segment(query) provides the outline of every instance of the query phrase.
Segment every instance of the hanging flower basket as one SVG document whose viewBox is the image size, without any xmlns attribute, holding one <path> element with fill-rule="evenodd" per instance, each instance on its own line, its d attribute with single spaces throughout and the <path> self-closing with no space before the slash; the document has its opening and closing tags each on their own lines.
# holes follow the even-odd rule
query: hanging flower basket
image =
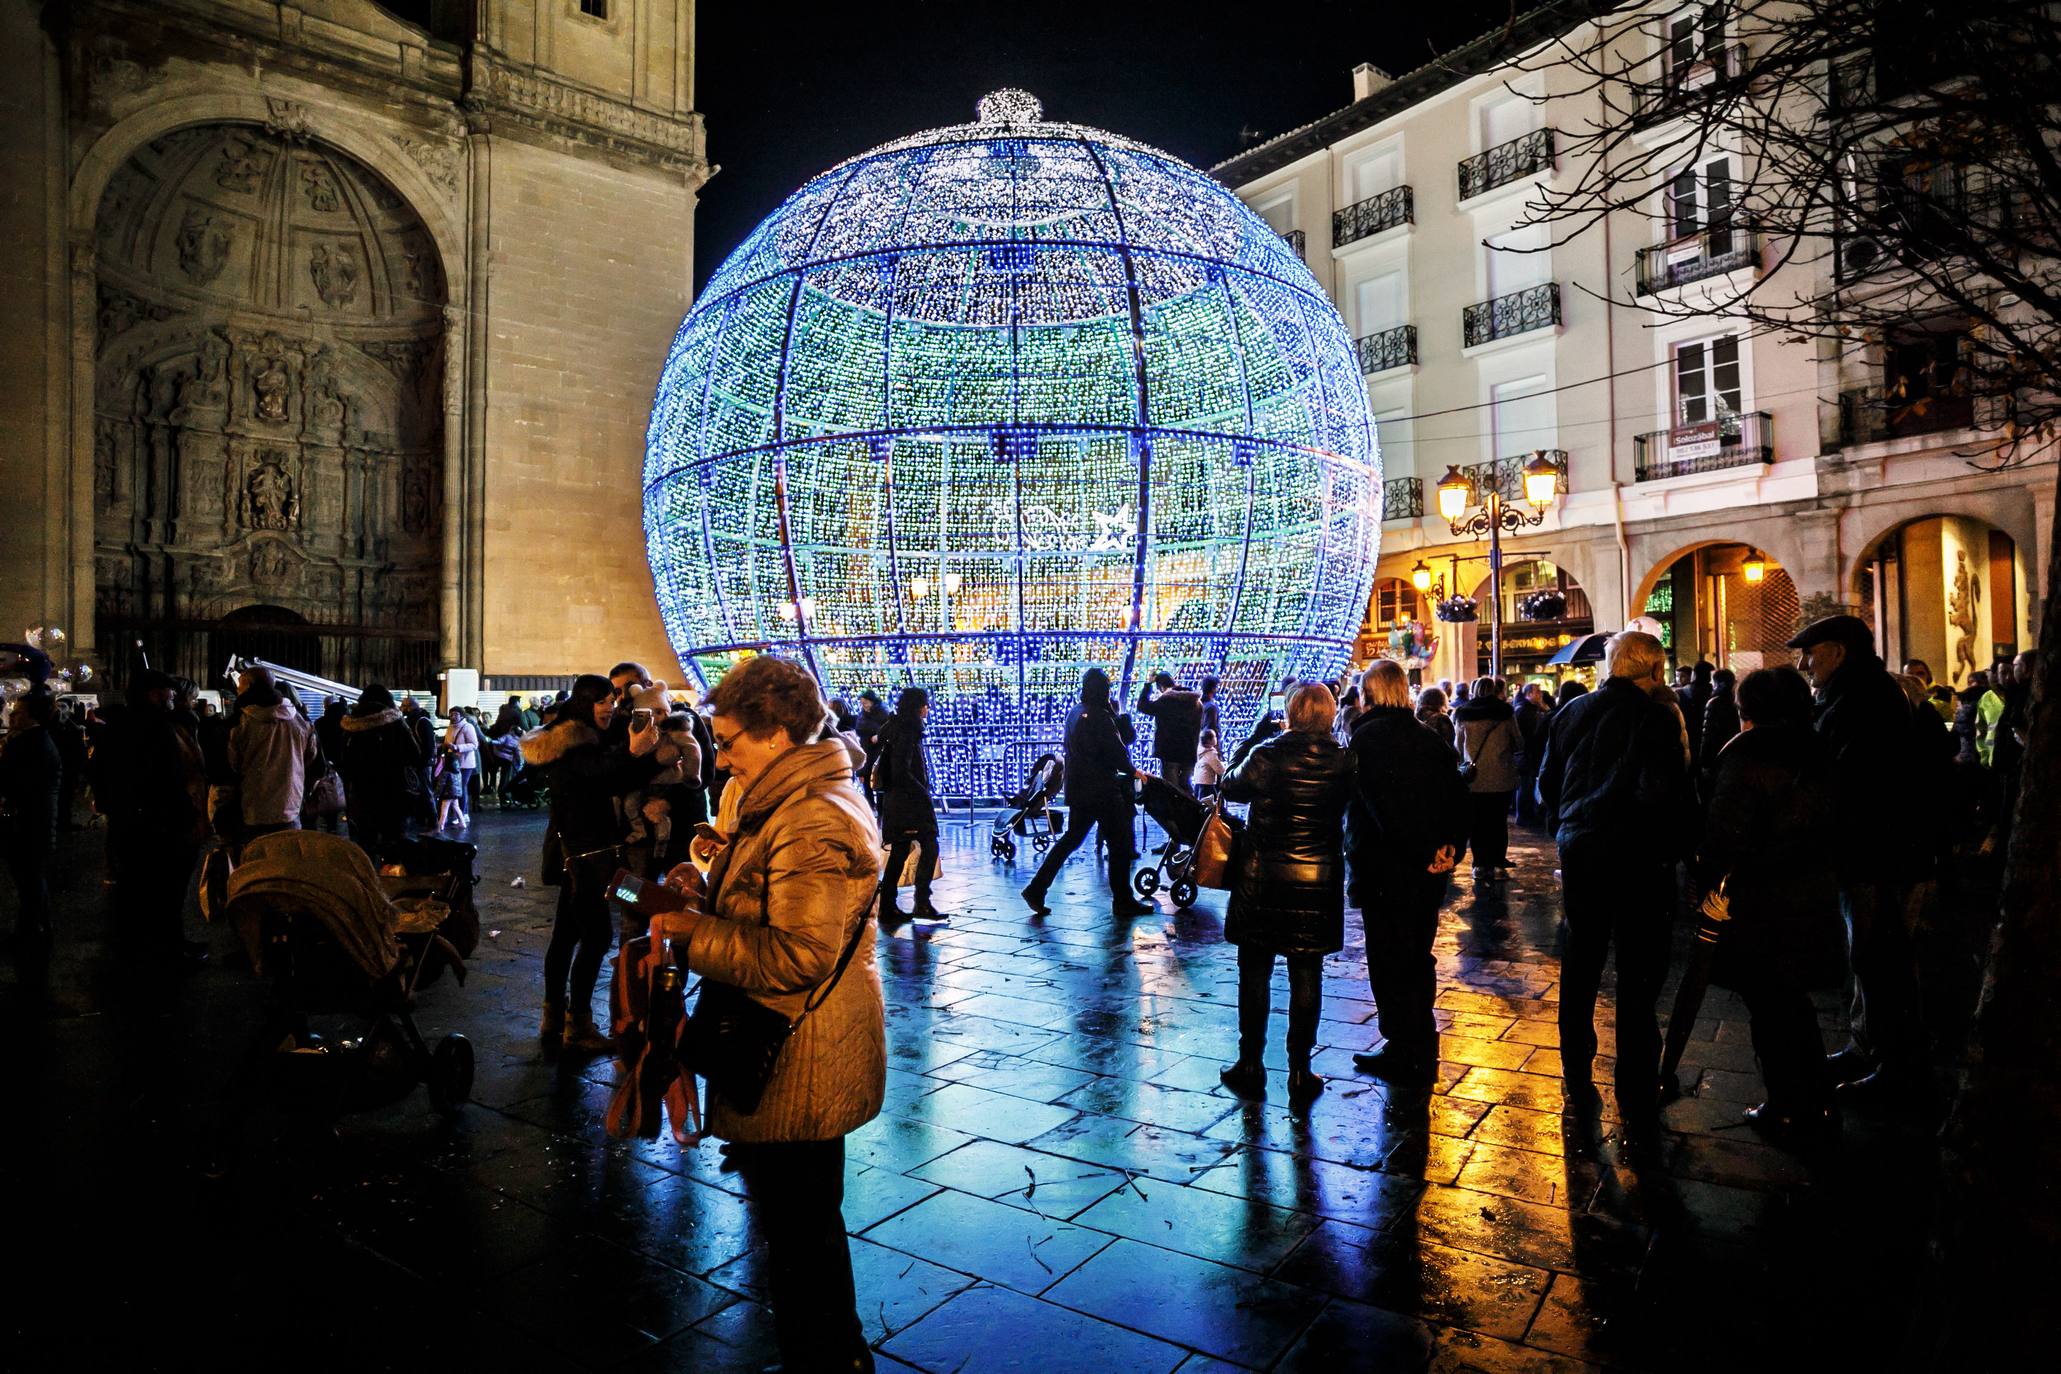
<svg viewBox="0 0 2061 1374">
<path fill-rule="evenodd" d="M 1519 616 L 1526 621 L 1547 621 L 1558 620 L 1564 616 L 1567 608 L 1567 599 L 1559 590 L 1547 589 L 1532 593 L 1521 600 L 1517 607 Z"/>
<path fill-rule="evenodd" d="M 1449 623 L 1464 623 L 1476 621 L 1478 608 L 1476 600 L 1471 597 L 1457 594 L 1438 601 L 1435 605 L 1434 613 L 1437 620 Z"/>
</svg>

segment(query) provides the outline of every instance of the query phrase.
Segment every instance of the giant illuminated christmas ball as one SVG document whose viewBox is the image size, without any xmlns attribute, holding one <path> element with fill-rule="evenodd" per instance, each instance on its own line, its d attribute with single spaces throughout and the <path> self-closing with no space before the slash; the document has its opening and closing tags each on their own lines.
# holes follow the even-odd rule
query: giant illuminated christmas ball
<svg viewBox="0 0 2061 1374">
<path fill-rule="evenodd" d="M 1327 677 L 1346 660 L 1369 597 L 1380 527 L 1380 456 L 1360 369 L 1341 318 L 1290 246 L 1221 184 L 1169 155 L 1101 130 L 1045 121 L 1030 95 L 1004 90 L 981 101 L 976 123 L 921 132 L 840 164 L 795 191 L 720 267 L 681 326 L 662 374 L 648 433 L 644 505 L 649 556 L 666 627 L 684 665 L 709 682 L 743 654 L 772 650 L 807 660 L 832 693 L 929 688 L 932 755 L 948 791 L 1000 791 L 1058 732 L 1087 665 L 1103 665 L 1126 698 L 1161 667 L 1192 687 L 1206 673 L 1223 679 L 1227 731 L 1248 720 L 1282 676 Z"/>
</svg>

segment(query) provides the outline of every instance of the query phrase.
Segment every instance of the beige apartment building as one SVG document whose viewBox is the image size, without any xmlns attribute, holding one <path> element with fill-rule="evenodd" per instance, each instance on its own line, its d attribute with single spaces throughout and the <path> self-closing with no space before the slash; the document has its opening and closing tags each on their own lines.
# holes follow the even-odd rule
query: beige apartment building
<svg viewBox="0 0 2061 1374">
<path fill-rule="evenodd" d="M 10 269 L 0 308 L 9 361 L 0 385 L 0 469 L 14 517 L 0 522 L 0 640 L 35 624 L 65 626 L 73 654 L 119 674 L 138 640 L 155 663 L 210 684 L 233 653 L 255 654 L 348 681 L 425 688 L 446 666 L 482 670 L 497 689 L 552 684 L 628 657 L 670 663 L 641 541 L 642 437 L 658 370 L 690 297 L 696 192 L 710 174 L 694 92 L 692 0 L 82 0 L 56 5 L 0 0 L 6 198 L 0 218 Z"/>
<path fill-rule="evenodd" d="M 1383 546 L 1361 650 L 1388 655 L 1395 625 L 1416 619 L 1439 637 L 1426 677 L 1472 677 L 1487 670 L 1487 544 L 1455 537 L 1437 509 L 1436 486 L 1450 468 L 1518 498 L 1521 468 L 1538 449 L 1560 461 L 1566 489 L 1539 524 L 1504 539 L 1505 674 L 1556 676 L 1546 661 L 1572 636 L 1648 614 L 1662 622 L 1676 660 L 1745 668 L 1788 658 L 1781 646 L 1804 611 L 1842 606 L 1873 620 L 1888 657 L 1921 657 L 1956 687 L 1996 655 L 2030 644 L 2054 532 L 2055 451 L 2003 472 L 1972 465 L 1969 403 L 1949 397 L 1891 425 L 1867 401 L 1872 388 L 1924 385 L 1926 358 L 1952 359 L 1953 324 L 1930 319 L 1850 355 L 1746 331 L 1737 320 L 1664 318 L 1645 307 L 1692 292 L 1737 292 L 1779 258 L 1731 212 L 1733 188 L 1751 174 L 1751 147 L 1720 147 L 1675 170 L 1663 193 L 1555 246 L 1547 226 L 1523 223 L 1541 188 L 1578 184 L 1567 133 L 1611 117 L 1602 89 L 1548 60 L 1548 44 L 1573 28 L 1564 17 L 1540 11 L 1401 78 L 1358 67 L 1351 105 L 1212 169 L 1300 252 L 1355 336 L 1381 440 L 1385 473 Z M 1684 92 L 1737 60 L 1737 39 L 1699 9 L 1655 6 L 1615 14 L 1609 36 L 1643 80 Z M 1870 244 L 1845 241 L 1781 268 L 1806 292 L 1836 270 L 1864 290 Z M 1436 624 L 1431 598 L 1460 591 L 1483 603 L 1475 624 Z M 1638 110 L 1631 138 L 1664 138 L 1671 105 L 1638 106 L 1618 91 L 1612 104 Z M 1562 594 L 1558 615 L 1526 621 L 1520 603 L 1540 589 Z"/>
</svg>

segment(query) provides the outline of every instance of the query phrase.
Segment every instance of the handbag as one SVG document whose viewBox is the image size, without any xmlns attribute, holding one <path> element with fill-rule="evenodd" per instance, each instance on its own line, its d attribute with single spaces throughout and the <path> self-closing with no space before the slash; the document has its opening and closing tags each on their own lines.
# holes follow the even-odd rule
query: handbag
<svg viewBox="0 0 2061 1374">
<path fill-rule="evenodd" d="M 1478 767 L 1468 756 L 1468 749 L 1464 727 L 1458 730 L 1459 756 L 1458 773 L 1462 782 L 1471 786 L 1478 774 Z"/>
<path fill-rule="evenodd" d="M 325 769 L 324 773 L 309 789 L 303 805 L 303 816 L 326 816 L 339 814 L 344 811 L 346 802 L 343 781 L 333 766 Z"/>
<path fill-rule="evenodd" d="M 1191 872 L 1193 880 L 1198 886 L 1222 890 L 1230 888 L 1236 835 L 1221 810 L 1220 804 L 1213 806 L 1197 838 Z"/>
<path fill-rule="evenodd" d="M 914 886 L 918 881 L 921 847 L 913 846 L 896 879 L 897 888 Z M 941 852 L 933 861 L 930 877 L 934 880 L 942 874 Z"/>
<path fill-rule="evenodd" d="M 838 985 L 871 920 L 863 915 L 830 976 L 810 995 L 801 1012 L 791 1020 L 730 984 L 704 977 L 688 1027 L 694 1072 L 707 1081 L 712 1102 L 716 1096 L 739 1115 L 750 1116 L 757 1110 L 778 1063 L 780 1053 L 795 1031 Z"/>
</svg>

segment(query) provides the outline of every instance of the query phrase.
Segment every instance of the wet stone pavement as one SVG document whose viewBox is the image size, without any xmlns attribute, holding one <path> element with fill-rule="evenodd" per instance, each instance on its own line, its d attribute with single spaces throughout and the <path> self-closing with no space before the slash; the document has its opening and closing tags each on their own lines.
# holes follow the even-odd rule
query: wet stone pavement
<svg viewBox="0 0 2061 1374">
<path fill-rule="evenodd" d="M 1741 1007 L 1714 990 L 1694 1031 L 1658 1160 L 1634 1170 L 1615 1141 L 1612 1097 L 1571 1100 L 1557 1075 L 1557 901 L 1551 845 L 1517 834 L 1515 881 L 1495 890 L 1458 877 L 1439 934 L 1441 1060 L 1434 1092 L 1411 1096 L 1355 1074 L 1349 1056 L 1378 1044 L 1357 929 L 1327 967 L 1316 1067 L 1331 1083 L 1303 1120 L 1285 1110 L 1284 981 L 1277 977 L 1266 1104 L 1243 1104 L 1221 1090 L 1216 1071 L 1235 1057 L 1235 966 L 1216 892 L 1193 909 L 1116 922 L 1088 853 L 1069 864 L 1041 921 L 1015 897 L 1029 869 L 990 862 L 984 830 L 948 823 L 940 894 L 950 925 L 880 936 L 891 1061 L 885 1114 L 850 1138 L 846 1210 L 860 1309 L 881 1368 L 936 1371 L 1523 1370 L 1731 1368 L 1766 1358 L 1894 1358 L 1899 1325 L 1920 1271 L 1929 1147 L 1922 1131 L 1850 1118 L 1841 1150 L 1809 1163 L 1761 1143 L 1738 1119 L 1761 1094 Z M 101 881 L 100 831 L 67 840 L 58 953 L 46 981 L 0 965 L 0 1012 L 22 1076 L 4 1155 L 12 1234 L 30 1236 L 6 1331 L 24 1369 L 121 1356 L 135 1367 L 249 1366 L 732 1371 L 775 1364 L 752 1214 L 714 1144 L 610 1143 L 600 1130 L 612 1066 L 539 1047 L 536 988 L 554 893 L 536 883 L 537 815 L 487 815 L 480 828 L 484 937 L 466 984 L 427 989 L 416 1016 L 426 1037 L 462 1030 L 479 1051 L 475 1101 L 447 1122 L 422 1093 L 315 1133 L 270 1106 L 243 1121 L 236 1165 L 219 1179 L 204 1169 L 227 1075 L 263 1004 L 220 930 L 209 967 L 188 979 L 130 970 L 117 954 Z M 1820 1017 L 1832 1041 L 1842 1021 L 1828 995 Z"/>
</svg>

